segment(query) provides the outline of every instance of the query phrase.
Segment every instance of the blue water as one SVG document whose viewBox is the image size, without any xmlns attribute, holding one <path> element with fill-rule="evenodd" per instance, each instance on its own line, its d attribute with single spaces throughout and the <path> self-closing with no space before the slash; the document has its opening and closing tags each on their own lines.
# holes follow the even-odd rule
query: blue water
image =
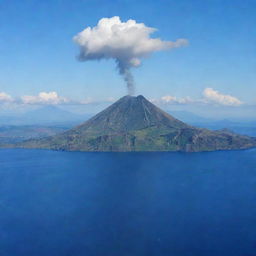
<svg viewBox="0 0 256 256">
<path fill-rule="evenodd" d="M 202 153 L 96 153 L 62 152 L 39 150 L 6 149 L 0 151 L 0 256 L 146 256 L 256 256 L 256 150 Z"/>
</svg>

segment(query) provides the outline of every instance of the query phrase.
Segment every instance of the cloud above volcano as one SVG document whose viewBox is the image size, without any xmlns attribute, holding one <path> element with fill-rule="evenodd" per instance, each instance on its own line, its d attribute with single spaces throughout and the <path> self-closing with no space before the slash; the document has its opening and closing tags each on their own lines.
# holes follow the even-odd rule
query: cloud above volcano
<svg viewBox="0 0 256 256">
<path fill-rule="evenodd" d="M 134 20 L 131 19 L 123 23 L 118 16 L 110 18 L 102 18 L 95 27 L 88 27 L 76 35 L 73 39 L 80 47 L 80 53 L 78 57 L 79 61 L 85 61 L 107 59 L 114 59 L 117 65 L 118 71 L 123 77 L 127 85 L 129 95 L 134 93 L 134 80 L 132 75 L 130 69 L 134 67 L 138 67 L 141 63 L 142 59 L 150 56 L 154 52 L 176 48 L 188 45 L 188 41 L 185 39 L 178 39 L 175 41 L 164 41 L 158 38 L 151 38 L 151 34 L 155 32 L 156 28 L 148 27 L 143 23 L 138 23 Z"/>
</svg>

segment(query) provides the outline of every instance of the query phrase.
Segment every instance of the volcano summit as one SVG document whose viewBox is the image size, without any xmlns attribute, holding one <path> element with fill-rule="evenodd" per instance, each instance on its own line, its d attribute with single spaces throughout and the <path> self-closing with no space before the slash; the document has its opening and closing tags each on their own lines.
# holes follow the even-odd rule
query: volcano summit
<svg viewBox="0 0 256 256">
<path fill-rule="evenodd" d="M 41 148 L 59 150 L 82 151 L 118 151 L 122 152 L 131 151 L 185 151 L 189 152 L 221 150 L 242 149 L 250 148 L 256 146 L 256 138 L 236 134 L 227 130 L 212 131 L 190 126 L 176 119 L 160 109 L 140 95 L 136 97 L 130 96 L 123 97 L 107 108 L 84 123 L 72 129 L 60 134 L 50 137 L 39 139 L 29 140 L 18 145 L 18 147 L 31 148 Z"/>
</svg>

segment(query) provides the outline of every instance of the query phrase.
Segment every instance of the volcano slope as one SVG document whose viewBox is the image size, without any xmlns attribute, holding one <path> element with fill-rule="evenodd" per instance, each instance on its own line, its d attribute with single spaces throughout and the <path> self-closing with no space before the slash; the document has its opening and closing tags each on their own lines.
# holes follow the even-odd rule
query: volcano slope
<svg viewBox="0 0 256 256">
<path fill-rule="evenodd" d="M 116 152 L 139 151 L 180 151 L 193 152 L 222 150 L 245 149 L 256 146 L 256 138 L 236 134 L 226 130 L 213 131 L 190 126 L 176 119 L 163 111 L 147 100 L 142 95 L 136 97 L 130 96 L 125 96 L 107 108 L 84 123 L 72 129 L 60 134 L 46 138 L 30 140 L 16 145 L 16 147 L 29 148 L 36 148 L 73 151 L 112 151 Z"/>
</svg>

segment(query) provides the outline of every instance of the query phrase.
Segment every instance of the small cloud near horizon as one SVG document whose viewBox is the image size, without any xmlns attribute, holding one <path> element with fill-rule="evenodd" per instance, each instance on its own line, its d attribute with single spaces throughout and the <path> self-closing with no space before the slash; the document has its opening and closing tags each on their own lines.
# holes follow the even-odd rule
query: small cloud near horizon
<svg viewBox="0 0 256 256">
<path fill-rule="evenodd" d="M 31 95 L 27 95 L 21 96 L 21 100 L 23 104 L 30 104 L 34 105 L 39 104 L 37 105 L 44 104 L 48 104 L 52 105 L 63 104 L 70 102 L 69 101 L 67 98 L 59 96 L 57 93 L 58 92 L 51 91 L 53 92 L 41 92 L 37 95 L 35 96 Z"/>
<path fill-rule="evenodd" d="M 206 88 L 203 92 L 203 97 L 204 95 L 205 99 L 211 103 L 223 105 L 230 106 L 239 106 L 243 104 L 244 103 L 237 98 L 233 96 L 225 94 L 221 94 L 219 91 L 215 90 L 212 88 Z"/>
<path fill-rule="evenodd" d="M 197 99 L 192 99 L 192 98 L 188 96 L 183 98 L 178 98 L 174 96 L 170 95 L 167 95 L 163 96 L 159 99 L 151 99 L 151 102 L 158 104 L 180 104 L 184 105 L 193 104 L 209 104 L 213 105 L 232 106 L 239 106 L 245 103 L 243 103 L 243 102 L 236 97 L 230 95 L 222 94 L 216 90 L 212 88 L 205 88 L 203 92 L 203 98 Z"/>
<path fill-rule="evenodd" d="M 0 92 L 0 103 L 8 103 L 13 101 L 13 98 L 8 94 L 4 92 Z"/>
<path fill-rule="evenodd" d="M 118 100 L 112 97 L 101 100 L 96 100 L 90 97 L 88 97 L 82 100 L 76 100 L 61 96 L 55 91 L 51 91 L 49 92 L 41 92 L 36 95 L 25 95 L 15 98 L 8 94 L 4 92 L 0 92 L 0 104 L 11 104 L 34 105 L 87 105 L 107 103 L 112 103 Z M 169 95 L 165 95 L 159 98 L 150 99 L 151 102 L 155 104 L 164 105 L 208 105 L 206 104 L 213 105 L 230 106 L 234 107 L 244 105 L 242 101 L 235 97 L 230 95 L 222 94 L 216 90 L 210 88 L 206 88 L 203 92 L 203 97 L 198 99 L 194 99 L 188 96 L 181 98 L 175 96 Z"/>
<path fill-rule="evenodd" d="M 94 100 L 93 98 L 89 97 L 79 101 L 80 100 L 75 100 L 65 97 L 61 96 L 55 91 L 52 91 L 48 92 L 40 92 L 36 95 L 25 95 L 18 97 L 14 98 L 10 95 L 4 92 L 0 92 L 0 104 L 32 105 L 83 105 L 107 103 L 112 103 L 116 100 L 112 97 L 109 97 L 105 99 L 101 100 Z"/>
</svg>

